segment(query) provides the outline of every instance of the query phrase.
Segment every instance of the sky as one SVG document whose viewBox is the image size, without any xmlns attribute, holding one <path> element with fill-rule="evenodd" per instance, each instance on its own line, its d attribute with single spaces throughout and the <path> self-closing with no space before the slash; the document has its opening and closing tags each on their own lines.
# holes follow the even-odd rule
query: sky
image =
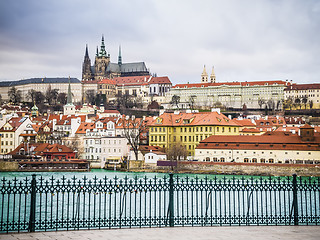
<svg viewBox="0 0 320 240">
<path fill-rule="evenodd" d="M 90 58 L 93 65 L 96 48 L 101 42 L 101 36 L 104 35 L 107 52 L 111 54 L 111 62 L 117 62 L 119 44 L 121 45 L 123 62 L 145 62 L 150 71 L 158 76 L 168 76 L 173 84 L 200 82 L 204 64 L 209 75 L 214 65 L 217 82 L 249 81 L 258 80 L 292 80 L 297 83 L 320 83 L 320 0 L 220 0 L 186 0 L 182 1 L 178 0 L 85 0 L 0 0 L 0 80 L 17 80 L 36 77 L 75 77 L 81 80 L 81 73 L 86 44 L 88 44 Z"/>
</svg>

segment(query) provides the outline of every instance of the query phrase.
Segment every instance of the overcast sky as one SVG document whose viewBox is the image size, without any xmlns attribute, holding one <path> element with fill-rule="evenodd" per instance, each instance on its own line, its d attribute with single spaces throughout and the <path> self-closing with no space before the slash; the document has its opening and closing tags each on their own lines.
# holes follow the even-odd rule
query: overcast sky
<svg viewBox="0 0 320 240">
<path fill-rule="evenodd" d="M 118 46 L 121 45 L 123 62 L 144 61 L 151 72 L 161 76 L 168 76 L 173 83 L 199 82 L 204 64 L 209 75 L 214 64 L 217 82 L 232 81 L 246 81 L 257 80 L 288 79 L 298 83 L 320 83 L 320 1 L 314 0 L 268 0 L 233 0 L 209 1 L 139 0 L 85 0 L 0 0 L 0 80 L 16 80 L 35 77 L 75 77 L 81 79 L 82 64 L 85 51 L 85 45 L 88 44 L 91 61 L 93 64 L 97 44 L 100 45 L 102 33 L 105 37 L 106 47 L 111 56 L 111 62 L 117 62 Z"/>
</svg>

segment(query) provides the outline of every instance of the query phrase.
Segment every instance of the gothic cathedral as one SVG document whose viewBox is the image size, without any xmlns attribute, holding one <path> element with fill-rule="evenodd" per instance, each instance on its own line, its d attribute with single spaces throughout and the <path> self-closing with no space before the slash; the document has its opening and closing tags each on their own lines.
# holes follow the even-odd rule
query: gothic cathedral
<svg viewBox="0 0 320 240">
<path fill-rule="evenodd" d="M 102 36 L 100 51 L 97 46 L 97 50 L 95 58 L 95 62 L 93 66 L 91 66 L 91 61 L 89 57 L 88 50 L 88 46 L 86 46 L 84 60 L 82 70 L 82 81 L 87 82 L 109 78 L 111 79 L 115 77 L 135 76 L 139 76 L 150 75 L 150 74 L 144 62 L 122 63 L 121 48 L 119 47 L 118 63 L 114 63 L 110 62 L 110 54 L 106 50 L 104 41 L 104 37 Z"/>
</svg>

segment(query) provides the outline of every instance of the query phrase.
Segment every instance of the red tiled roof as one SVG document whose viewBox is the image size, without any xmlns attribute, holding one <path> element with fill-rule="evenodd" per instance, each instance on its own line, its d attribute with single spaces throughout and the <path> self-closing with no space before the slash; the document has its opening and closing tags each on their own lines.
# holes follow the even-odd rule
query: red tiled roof
<svg viewBox="0 0 320 240">
<path fill-rule="evenodd" d="M 76 134 L 85 134 L 87 129 L 91 130 L 95 128 L 95 123 L 90 123 L 82 122 L 79 127 L 77 131 L 76 130 Z"/>
<path fill-rule="evenodd" d="M 261 149 L 288 150 L 301 150 L 320 151 L 320 134 L 315 134 L 314 141 L 304 142 L 299 135 L 286 132 L 268 132 L 262 135 L 256 135 L 250 136 L 246 135 L 232 136 L 213 135 L 201 141 L 197 148 L 198 149 L 231 149 L 256 149 L 263 150 Z"/>
<path fill-rule="evenodd" d="M 149 84 L 171 84 L 171 82 L 167 76 L 163 76 L 165 77 L 152 77 L 150 81 L 149 80 Z"/>
<path fill-rule="evenodd" d="M 316 89 L 320 89 L 320 83 L 315 83 L 311 84 L 293 84 L 288 86 L 285 90 L 285 91 L 296 90 L 303 90 Z"/>
<path fill-rule="evenodd" d="M 240 131 L 241 132 L 256 133 L 260 133 L 261 131 L 255 128 L 245 128 Z"/>
<path fill-rule="evenodd" d="M 148 80 L 149 80 L 151 76 L 147 75 L 148 76 L 141 76 L 123 77 L 117 77 L 113 79 L 116 83 L 118 86 L 125 85 L 143 85 L 148 84 Z"/>
<path fill-rule="evenodd" d="M 121 113 L 117 110 L 110 110 L 106 109 L 108 110 L 104 110 L 104 113 L 114 113 L 119 114 Z"/>
<path fill-rule="evenodd" d="M 111 79 L 103 79 L 99 81 L 98 80 L 98 84 L 111 84 L 115 85 L 116 83 L 117 82 Z"/>
<path fill-rule="evenodd" d="M 150 127 L 151 126 L 202 126 L 206 125 L 208 126 L 212 125 L 231 126 L 239 126 L 239 124 L 228 118 L 224 115 L 220 113 L 220 114 L 216 112 L 203 112 L 201 113 L 181 113 L 177 114 L 171 113 L 164 113 L 150 123 L 148 123 Z M 160 122 L 157 122 L 159 118 Z"/>
<path fill-rule="evenodd" d="M 233 121 L 234 121 L 240 125 L 241 126 L 247 126 L 254 127 L 257 125 L 250 120 L 252 119 L 233 119 Z"/>
</svg>

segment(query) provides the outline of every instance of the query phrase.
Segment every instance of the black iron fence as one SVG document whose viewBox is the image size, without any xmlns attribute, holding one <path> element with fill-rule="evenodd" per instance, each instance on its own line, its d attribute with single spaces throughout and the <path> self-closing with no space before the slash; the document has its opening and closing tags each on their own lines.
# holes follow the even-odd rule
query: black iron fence
<svg viewBox="0 0 320 240">
<path fill-rule="evenodd" d="M 26 178 L 22 180 L 14 179 L 10 180 L 3 178 L 0 190 L 0 232 L 8 232 L 88 229 L 99 228 L 188 226 L 254 225 L 318 225 L 320 221 L 320 178 L 303 178 L 294 176 L 285 178 L 207 178 L 193 178 L 170 175 L 169 177 L 139 178 L 107 178 L 79 179 L 75 178 L 47 179 L 33 175 L 32 179 Z"/>
</svg>

